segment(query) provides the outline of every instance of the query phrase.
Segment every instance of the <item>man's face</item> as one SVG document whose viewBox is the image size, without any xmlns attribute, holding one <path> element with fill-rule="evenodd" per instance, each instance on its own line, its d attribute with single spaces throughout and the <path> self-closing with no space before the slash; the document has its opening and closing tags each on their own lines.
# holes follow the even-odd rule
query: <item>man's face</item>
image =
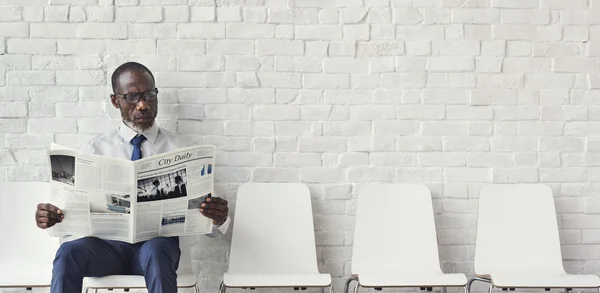
<svg viewBox="0 0 600 293">
<path fill-rule="evenodd" d="M 133 104 L 128 103 L 124 96 L 129 93 L 143 93 L 155 89 L 155 85 L 152 77 L 148 72 L 140 71 L 126 71 L 121 74 L 117 81 L 117 86 L 115 94 L 111 95 L 111 101 L 114 106 L 120 110 L 123 121 L 134 130 L 141 132 L 151 127 L 154 123 L 158 111 L 157 107 L 158 99 L 150 102 L 141 97 L 137 103 Z"/>
</svg>

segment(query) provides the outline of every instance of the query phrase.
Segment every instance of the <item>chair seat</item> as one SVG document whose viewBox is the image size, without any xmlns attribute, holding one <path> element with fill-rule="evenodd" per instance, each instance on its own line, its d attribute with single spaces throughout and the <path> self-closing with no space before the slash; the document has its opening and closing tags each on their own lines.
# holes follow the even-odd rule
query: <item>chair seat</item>
<svg viewBox="0 0 600 293">
<path fill-rule="evenodd" d="M 52 270 L 52 265 L 44 264 L 39 264 L 23 262 L 14 262 L 0 262 L 0 287 L 9 287 L 13 288 L 30 287 L 49 287 L 50 285 Z"/>
<path fill-rule="evenodd" d="M 146 288 L 145 280 L 144 280 L 143 276 L 133 275 L 112 275 L 104 277 L 88 277 L 84 278 L 84 288 L 86 287 L 91 289 L 110 288 Z M 177 276 L 177 286 L 180 288 L 186 288 L 193 287 L 196 283 L 196 277 L 192 274 L 183 274 Z"/>
<path fill-rule="evenodd" d="M 458 287 L 465 286 L 467 282 L 467 277 L 463 274 L 424 273 L 420 274 L 389 274 L 370 275 L 360 274 L 358 276 L 360 285 L 364 287 L 424 287 L 429 286 L 434 287 Z"/>
<path fill-rule="evenodd" d="M 600 277 L 593 275 L 580 275 L 558 274 L 547 274 L 533 273 L 531 274 L 516 273 L 514 274 L 493 274 L 491 279 L 494 285 L 498 287 L 509 288 L 571 288 L 596 288 L 600 286 Z"/>
<path fill-rule="evenodd" d="M 317 273 L 313 274 L 239 274 L 225 273 L 223 280 L 224 284 L 228 287 L 306 287 L 323 287 L 331 285 L 331 276 L 328 274 L 321 274 Z"/>
</svg>

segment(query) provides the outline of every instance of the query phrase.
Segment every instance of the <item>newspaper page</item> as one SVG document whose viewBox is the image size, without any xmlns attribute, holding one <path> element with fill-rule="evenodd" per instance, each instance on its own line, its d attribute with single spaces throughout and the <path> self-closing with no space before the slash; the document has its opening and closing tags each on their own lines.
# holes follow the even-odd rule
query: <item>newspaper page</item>
<svg viewBox="0 0 600 293">
<path fill-rule="evenodd" d="M 143 159 L 135 162 L 137 186 L 136 213 L 134 242 L 144 241 L 157 236 L 173 236 L 199 234 L 204 234 L 212 232 L 212 220 L 200 214 L 200 205 L 206 197 L 210 197 L 214 192 L 214 180 L 213 169 L 216 150 L 215 146 L 196 146 Z"/>
<path fill-rule="evenodd" d="M 58 237 L 71 236 L 92 236 L 109 240 L 117 240 L 132 243 L 150 239 L 157 236 L 173 236 L 210 233 L 212 229 L 212 221 L 201 214 L 199 210 L 200 204 L 204 198 L 213 195 L 213 169 L 216 150 L 214 146 L 198 146 L 182 149 L 135 161 L 131 161 L 83 153 L 79 151 L 67 149 L 53 144 L 49 153 L 51 172 L 52 199 L 51 203 L 63 210 L 65 217 L 62 222 L 46 230 L 50 235 Z"/>
<path fill-rule="evenodd" d="M 104 239 L 131 242 L 133 238 L 133 218 L 135 206 L 131 203 L 136 187 L 131 183 L 135 182 L 135 165 L 130 161 L 114 159 L 80 152 L 53 145 L 49 153 L 51 171 L 52 203 L 63 211 L 65 215 L 64 220 L 47 230 L 50 235 L 59 237 L 70 236 L 93 236 Z"/>
</svg>

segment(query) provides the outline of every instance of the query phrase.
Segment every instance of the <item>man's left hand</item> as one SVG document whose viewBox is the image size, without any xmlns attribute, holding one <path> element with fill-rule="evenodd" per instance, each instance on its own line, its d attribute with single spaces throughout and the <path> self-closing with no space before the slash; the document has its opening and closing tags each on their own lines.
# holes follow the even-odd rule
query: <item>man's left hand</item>
<svg viewBox="0 0 600 293">
<path fill-rule="evenodd" d="M 205 216 L 213 220 L 213 224 L 220 225 L 225 222 L 228 215 L 228 204 L 227 200 L 217 197 L 208 197 L 200 204 L 200 212 Z"/>
</svg>

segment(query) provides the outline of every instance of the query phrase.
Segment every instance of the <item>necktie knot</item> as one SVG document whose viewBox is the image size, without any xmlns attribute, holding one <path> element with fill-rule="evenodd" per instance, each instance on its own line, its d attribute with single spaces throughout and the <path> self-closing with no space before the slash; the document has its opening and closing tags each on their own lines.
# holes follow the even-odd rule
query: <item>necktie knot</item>
<svg viewBox="0 0 600 293">
<path fill-rule="evenodd" d="M 143 141 L 147 139 L 146 138 L 144 135 L 139 135 L 135 137 L 134 137 L 131 141 L 134 146 L 140 146 Z"/>
</svg>

